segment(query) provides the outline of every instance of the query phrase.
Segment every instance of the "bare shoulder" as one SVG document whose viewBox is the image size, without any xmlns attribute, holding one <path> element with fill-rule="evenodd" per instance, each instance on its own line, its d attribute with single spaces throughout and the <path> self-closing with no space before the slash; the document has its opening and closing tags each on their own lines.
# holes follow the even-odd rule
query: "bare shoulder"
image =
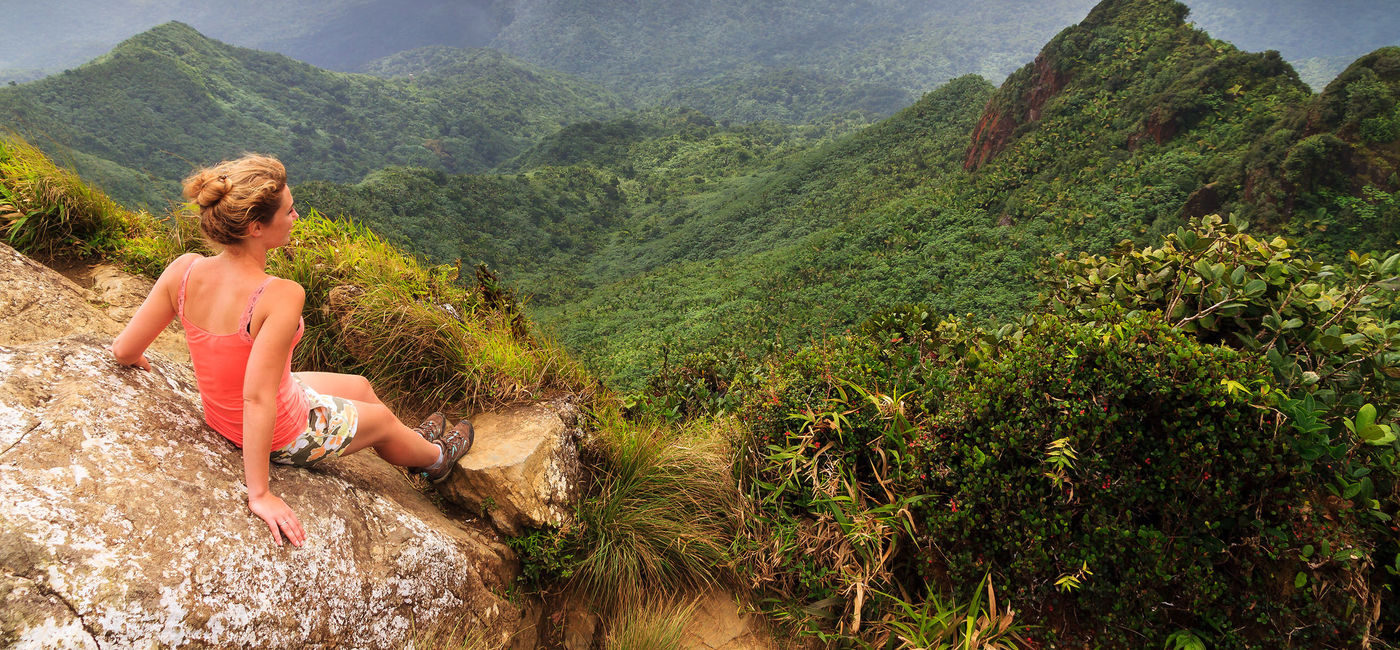
<svg viewBox="0 0 1400 650">
<path fill-rule="evenodd" d="M 293 281 L 274 277 L 265 287 L 253 313 L 251 332 L 254 338 L 258 339 L 264 325 L 272 324 L 276 331 L 285 332 L 289 338 L 303 312 L 305 293 L 303 286 Z"/>
<path fill-rule="evenodd" d="M 178 288 L 186 272 L 195 261 L 204 257 L 197 253 L 187 253 L 178 257 L 163 270 L 152 289 L 152 295 L 161 295 L 166 298 L 173 309 L 176 305 Z"/>
<path fill-rule="evenodd" d="M 190 266 L 197 260 L 203 258 L 201 254 L 192 252 L 181 255 L 171 262 L 163 271 L 157 282 L 167 284 L 171 282 L 178 283 Z"/>
<path fill-rule="evenodd" d="M 298 313 L 305 300 L 305 290 L 303 286 L 292 280 L 274 277 L 272 281 L 264 291 L 264 297 L 273 298 L 271 302 L 291 308 L 294 304 Z"/>
</svg>

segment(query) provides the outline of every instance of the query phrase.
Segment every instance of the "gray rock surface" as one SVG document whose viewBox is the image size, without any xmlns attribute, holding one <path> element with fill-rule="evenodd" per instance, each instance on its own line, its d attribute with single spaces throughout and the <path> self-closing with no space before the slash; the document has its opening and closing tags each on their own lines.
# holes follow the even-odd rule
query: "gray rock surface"
<svg viewBox="0 0 1400 650">
<path fill-rule="evenodd" d="M 71 333 L 87 333 L 115 336 L 145 298 L 153 284 L 150 280 L 123 272 L 111 264 L 100 264 L 76 271 L 77 278 L 88 286 L 81 286 L 63 275 L 23 255 L 8 245 L 0 244 L 0 344 L 16 344 L 49 339 Z M 188 350 L 177 318 L 153 343 L 152 348 L 178 361 L 189 362 Z"/>
<path fill-rule="evenodd" d="M 394 468 L 367 452 L 309 469 L 273 466 L 271 487 L 292 506 L 309 534 L 305 547 L 275 546 L 265 525 L 247 510 L 241 452 L 204 425 L 189 366 L 157 351 L 149 353 L 155 372 L 119 367 L 105 348 L 118 323 L 94 307 L 85 290 L 0 245 L 0 587 L 0 647 L 259 647 L 402 648 L 434 628 L 468 630 L 493 645 L 505 642 L 520 615 L 504 597 L 516 572 L 512 553 L 493 536 L 448 519 Z"/>
<path fill-rule="evenodd" d="M 526 528 L 567 525 L 572 522 L 571 508 L 577 495 L 579 478 L 582 471 L 574 435 L 560 414 L 568 410 L 560 405 L 538 404 L 474 417 L 475 442 L 470 452 L 459 461 L 457 467 L 440 489 L 442 495 L 466 508 L 487 515 L 503 534 L 518 535 Z"/>
</svg>

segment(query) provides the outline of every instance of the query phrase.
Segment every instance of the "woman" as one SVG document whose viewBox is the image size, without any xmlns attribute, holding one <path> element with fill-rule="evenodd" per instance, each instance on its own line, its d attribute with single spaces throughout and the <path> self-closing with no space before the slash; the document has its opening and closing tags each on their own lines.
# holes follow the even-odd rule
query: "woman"
<svg viewBox="0 0 1400 650">
<path fill-rule="evenodd" d="M 110 349 L 119 363 L 151 370 L 143 352 L 174 317 L 179 316 L 186 334 L 207 422 L 243 450 L 249 509 L 268 524 L 274 542 L 281 546 L 284 537 L 300 547 L 306 535 L 293 511 L 268 488 L 269 461 L 305 466 L 372 446 L 384 460 L 425 473 L 433 482 L 441 482 L 472 445 L 472 424 L 464 420 L 448 432 L 443 414 L 435 413 L 415 429 L 408 428 L 381 402 L 365 378 L 346 374 L 290 371 L 291 354 L 303 331 L 304 289 L 294 281 L 269 276 L 265 270 L 268 251 L 286 244 L 297 215 L 283 165 L 274 158 L 252 154 L 196 172 L 184 181 L 184 196 L 198 205 L 200 230 L 220 253 L 208 259 L 194 253 L 181 256 L 165 269 L 145 301 Z"/>
</svg>

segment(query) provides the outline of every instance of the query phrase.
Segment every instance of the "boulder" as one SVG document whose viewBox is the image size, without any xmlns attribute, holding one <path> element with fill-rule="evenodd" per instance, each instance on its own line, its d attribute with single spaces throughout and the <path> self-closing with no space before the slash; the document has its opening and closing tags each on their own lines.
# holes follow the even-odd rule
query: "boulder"
<svg viewBox="0 0 1400 650">
<path fill-rule="evenodd" d="M 16 344 L 49 339 L 69 333 L 83 332 L 116 336 L 155 284 L 149 279 L 127 273 L 110 264 L 99 264 L 74 269 L 74 275 L 85 287 L 20 253 L 8 245 L 0 244 L 0 315 L 0 344 Z M 189 362 L 188 349 L 183 338 L 183 331 L 176 318 L 150 347 L 178 361 Z"/>
<path fill-rule="evenodd" d="M 520 614 L 502 595 L 510 591 L 517 569 L 514 557 L 488 527 L 449 520 L 397 470 L 367 451 L 309 469 L 272 466 L 271 486 L 297 513 L 309 536 L 304 547 L 275 546 L 264 523 L 247 511 L 241 452 L 205 425 L 188 364 L 154 349 L 148 353 L 154 372 L 118 366 L 105 348 L 122 324 L 101 310 L 111 306 L 91 292 L 0 244 L 0 452 L 0 647 L 314 647 L 369 648 L 406 647 L 418 640 L 450 644 L 456 634 L 501 645 L 515 628 Z"/>
<path fill-rule="evenodd" d="M 470 452 L 462 458 L 440 491 L 447 499 L 488 517 L 506 535 L 518 535 L 526 528 L 567 525 L 572 522 L 572 509 L 582 471 L 575 432 L 564 419 L 573 417 L 568 406 L 561 404 L 537 404 L 473 417 L 475 441 Z"/>
<path fill-rule="evenodd" d="M 6 594 L 0 639 L 20 645 L 129 646 L 148 641 L 171 646 L 270 647 L 330 646 L 367 648 L 404 647 L 418 631 L 449 621 L 505 640 L 519 615 L 500 595 L 509 588 L 514 570 L 510 552 L 496 541 L 448 520 L 394 468 L 368 453 L 329 462 L 313 470 L 273 466 L 271 487 L 293 507 L 309 536 L 304 547 L 274 546 L 266 526 L 247 510 L 241 452 L 204 425 L 189 369 L 154 353 L 152 373 L 114 364 L 103 338 L 81 335 L 0 349 L 0 549 L 0 593 Z"/>
</svg>

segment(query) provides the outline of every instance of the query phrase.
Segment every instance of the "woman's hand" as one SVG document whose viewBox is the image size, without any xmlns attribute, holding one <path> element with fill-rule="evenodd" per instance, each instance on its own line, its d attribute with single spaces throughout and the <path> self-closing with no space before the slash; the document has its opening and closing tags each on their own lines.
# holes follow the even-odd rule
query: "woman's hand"
<svg viewBox="0 0 1400 650">
<path fill-rule="evenodd" d="M 284 536 L 299 548 L 305 540 L 305 533 L 295 515 L 282 499 L 270 493 L 266 493 L 260 496 L 249 498 L 248 504 L 251 511 L 262 519 L 269 526 L 275 543 L 280 546 Z"/>
</svg>

